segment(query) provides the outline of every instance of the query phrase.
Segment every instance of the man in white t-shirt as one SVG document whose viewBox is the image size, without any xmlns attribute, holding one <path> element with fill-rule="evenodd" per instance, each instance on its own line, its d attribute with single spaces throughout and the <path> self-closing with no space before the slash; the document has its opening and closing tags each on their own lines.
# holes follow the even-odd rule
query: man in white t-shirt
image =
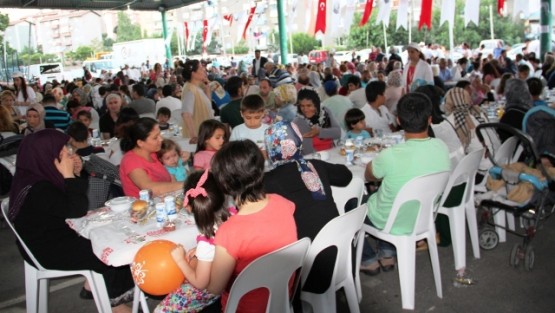
<svg viewBox="0 0 555 313">
<path fill-rule="evenodd" d="M 168 108 L 172 113 L 176 110 L 181 110 L 182 106 L 181 100 L 176 98 L 172 96 L 174 89 L 175 88 L 171 85 L 165 85 L 162 90 L 163 95 L 164 97 L 157 102 L 155 109 L 157 113 L 159 109 L 159 108 L 164 107 Z"/>
<path fill-rule="evenodd" d="M 365 116 L 365 122 L 368 133 L 369 132 L 375 136 L 382 134 L 390 133 L 395 130 L 394 121 L 395 123 L 393 116 L 385 105 L 385 97 L 384 95 L 386 87 L 385 82 L 379 81 L 372 81 L 366 86 L 365 91 L 368 104 L 361 108 Z"/>
<path fill-rule="evenodd" d="M 349 92 L 348 97 L 353 104 L 353 108 L 357 108 L 361 109 L 365 106 L 367 102 L 364 88 L 362 88 L 360 77 L 353 75 L 347 80 L 347 87 Z"/>
<path fill-rule="evenodd" d="M 257 146 L 261 149 L 265 156 L 267 156 L 264 141 L 264 133 L 268 126 L 262 123 L 262 119 L 264 116 L 264 100 L 258 95 L 249 95 L 244 97 L 240 107 L 241 113 L 244 123 L 233 128 L 230 139 L 231 141 L 238 140 L 250 140 L 257 144 Z"/>
</svg>

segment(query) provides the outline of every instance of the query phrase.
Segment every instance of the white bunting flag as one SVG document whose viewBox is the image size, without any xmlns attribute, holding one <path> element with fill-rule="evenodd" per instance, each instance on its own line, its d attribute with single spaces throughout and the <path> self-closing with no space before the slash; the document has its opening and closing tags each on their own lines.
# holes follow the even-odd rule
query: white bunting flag
<svg viewBox="0 0 555 313">
<path fill-rule="evenodd" d="M 408 0 L 399 0 L 398 11 L 396 25 L 396 29 L 398 29 L 401 27 L 406 30 L 408 29 Z"/>
<path fill-rule="evenodd" d="M 451 25 L 453 25 L 455 16 L 455 0 L 443 0 L 441 9 L 440 26 L 445 22 L 447 22 Z"/>
<path fill-rule="evenodd" d="M 464 23 L 466 28 L 468 26 L 469 22 L 473 22 L 477 27 L 479 23 L 479 16 L 480 0 L 467 0 L 465 6 L 464 18 L 465 22 Z"/>
<path fill-rule="evenodd" d="M 389 26 L 389 22 L 392 4 L 392 0 L 379 0 L 379 10 L 378 15 L 376 21 L 376 25 L 381 24 L 379 23 L 384 23 L 387 28 Z"/>
<path fill-rule="evenodd" d="M 513 18 L 517 17 L 518 16 L 522 13 L 525 18 L 529 15 L 529 7 L 530 5 L 528 1 L 520 0 L 521 1 L 516 0 L 514 1 L 513 2 L 513 7 L 512 14 Z"/>
</svg>

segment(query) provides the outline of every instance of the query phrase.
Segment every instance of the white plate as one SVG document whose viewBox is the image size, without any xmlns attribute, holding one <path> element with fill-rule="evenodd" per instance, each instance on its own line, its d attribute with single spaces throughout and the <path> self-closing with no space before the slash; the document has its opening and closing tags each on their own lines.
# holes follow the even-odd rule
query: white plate
<svg viewBox="0 0 555 313">
<path fill-rule="evenodd" d="M 110 200 L 106 202 L 105 203 L 106 206 L 110 207 L 111 210 L 115 212 L 123 212 L 127 210 L 131 207 L 131 205 L 136 199 L 133 197 L 124 196 L 126 197 L 118 197 Z"/>
</svg>

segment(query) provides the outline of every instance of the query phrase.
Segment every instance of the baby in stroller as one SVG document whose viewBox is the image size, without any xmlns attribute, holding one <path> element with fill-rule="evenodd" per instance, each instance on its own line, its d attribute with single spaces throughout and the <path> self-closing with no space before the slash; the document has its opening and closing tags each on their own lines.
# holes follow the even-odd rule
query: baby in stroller
<svg viewBox="0 0 555 313">
<path fill-rule="evenodd" d="M 484 124 L 479 126 L 476 132 L 481 141 L 486 128 L 494 128 L 511 134 L 513 145 L 505 164 L 492 160 L 494 166 L 489 170 L 488 187 L 489 192 L 476 196 L 479 210 L 478 218 L 481 222 L 480 239 L 480 246 L 486 250 L 495 248 L 500 240 L 504 241 L 505 230 L 523 237 L 523 243 L 514 245 L 511 253 L 510 264 L 516 267 L 523 262 L 525 270 L 532 270 L 535 257 L 534 250 L 531 244 L 539 225 L 553 212 L 555 200 L 555 167 L 553 167 L 555 153 L 554 130 L 549 131 L 545 129 L 555 126 L 555 110 L 532 109 L 524 120 L 526 134 L 509 126 L 501 124 Z M 516 232 L 514 222 L 515 217 L 520 219 L 521 230 Z M 522 155 L 512 158 L 516 150 L 522 151 Z M 507 215 L 508 227 L 505 227 L 505 215 Z M 518 163 L 510 162 L 518 158 Z"/>
</svg>

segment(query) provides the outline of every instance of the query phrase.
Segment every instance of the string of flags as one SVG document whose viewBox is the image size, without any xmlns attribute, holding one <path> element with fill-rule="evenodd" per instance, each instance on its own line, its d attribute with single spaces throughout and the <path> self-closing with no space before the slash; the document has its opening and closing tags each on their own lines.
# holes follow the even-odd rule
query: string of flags
<svg viewBox="0 0 555 313">
<path fill-rule="evenodd" d="M 354 13 L 357 9 L 357 1 L 349 0 L 286 0 L 286 20 L 288 32 L 304 32 L 320 39 L 323 36 L 335 38 L 348 32 L 353 22 Z M 234 43 L 244 40 L 251 36 L 255 39 L 268 35 L 259 29 L 259 21 L 267 26 L 266 15 L 267 5 L 256 5 L 261 2 L 253 2 L 245 8 L 242 4 L 238 9 L 219 14 L 215 13 L 210 16 L 205 16 L 199 20 L 183 20 L 185 44 L 188 50 L 193 49 L 197 34 L 201 31 L 204 48 L 210 44 L 212 32 L 218 29 L 225 31 Z M 363 11 L 359 26 L 363 26 L 369 22 L 373 13 L 377 15 L 374 23 L 389 26 L 391 12 L 393 8 L 393 0 L 367 0 L 362 4 Z M 479 16 L 480 0 L 465 0 L 464 5 L 464 20 L 465 28 L 471 22 L 478 26 Z M 432 20 L 433 0 L 422 0 L 418 25 L 419 30 L 426 26 L 429 30 L 433 27 Z M 397 9 L 396 29 L 408 29 L 408 23 L 409 5 L 411 0 L 397 0 Z M 454 23 L 456 0 L 441 0 L 441 16 L 439 26 L 445 23 Z M 528 15 L 528 1 L 512 1 L 512 17 L 522 13 Z M 505 0 L 497 0 L 497 13 L 502 16 L 507 16 L 507 5 Z M 214 6 L 214 2 L 205 2 L 209 6 Z"/>
</svg>

